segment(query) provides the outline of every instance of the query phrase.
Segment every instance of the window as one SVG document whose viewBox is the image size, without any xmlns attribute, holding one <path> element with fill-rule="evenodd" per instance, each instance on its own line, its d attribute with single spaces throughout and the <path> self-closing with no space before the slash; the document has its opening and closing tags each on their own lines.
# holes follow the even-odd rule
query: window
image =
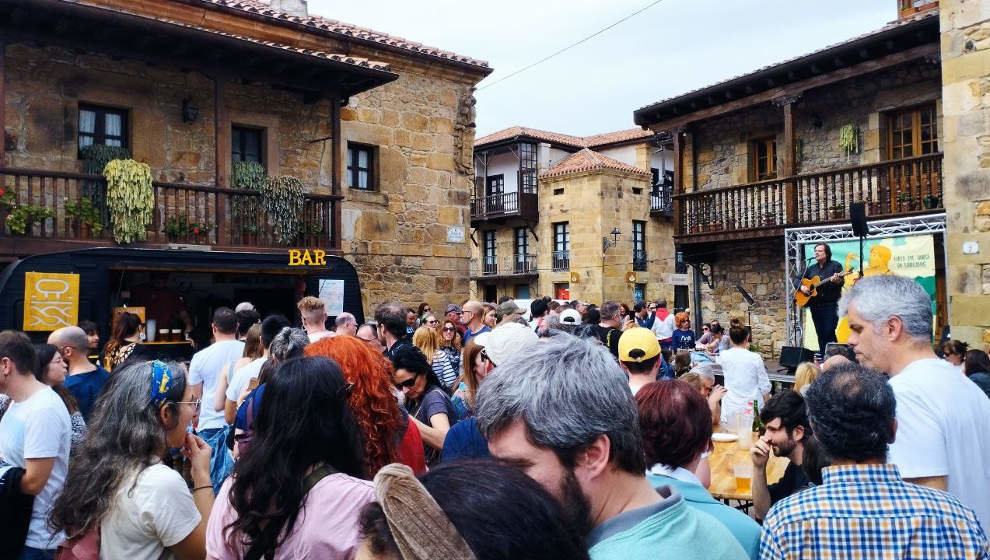
<svg viewBox="0 0 990 560">
<path fill-rule="evenodd" d="M 96 106 L 79 104 L 78 145 L 79 149 L 92 145 L 102 145 L 128 148 L 127 127 L 127 110 Z"/>
<path fill-rule="evenodd" d="M 496 251 L 496 231 L 492 230 L 484 232 L 484 244 L 483 271 L 485 275 L 497 274 Z"/>
<path fill-rule="evenodd" d="M 645 295 L 646 287 L 646 283 L 634 283 L 633 301 L 643 301 L 646 299 Z"/>
<path fill-rule="evenodd" d="M 515 284 L 515 298 L 520 299 L 530 299 L 530 288 L 529 284 Z"/>
<path fill-rule="evenodd" d="M 374 190 L 376 187 L 376 177 L 374 172 L 376 151 L 375 147 L 366 145 L 352 143 L 348 143 L 347 173 L 348 183 L 351 188 L 362 190 Z"/>
<path fill-rule="evenodd" d="M 554 298 L 560 300 L 570 300 L 571 298 L 569 290 L 569 283 L 553 283 Z"/>
<path fill-rule="evenodd" d="M 560 271 L 569 270 L 569 222 L 559 222 L 553 224 L 554 238 L 554 249 L 552 261 L 553 271 Z"/>
<path fill-rule="evenodd" d="M 263 130 L 258 128 L 254 128 L 239 126 L 232 126 L 231 137 L 231 159 L 232 163 L 247 161 L 260 163 L 264 165 L 263 153 L 262 149 L 263 143 Z"/>
<path fill-rule="evenodd" d="M 934 105 L 929 104 L 924 106 L 893 113 L 888 116 L 888 159 L 898 159 L 919 156 L 938 152 L 937 123 L 937 116 Z"/>
<path fill-rule="evenodd" d="M 750 181 L 759 181 L 776 178 L 776 144 L 775 137 L 766 137 L 750 141 L 749 148 L 749 156 L 750 160 L 749 171 Z"/>
<path fill-rule="evenodd" d="M 656 185 L 660 183 L 660 170 L 657 168 L 651 168 L 651 185 Z"/>
<path fill-rule="evenodd" d="M 535 272 L 535 259 L 529 253 L 528 231 L 526 227 L 516 227 L 514 231 L 514 273 L 521 274 Z"/>
<path fill-rule="evenodd" d="M 632 241 L 633 249 L 633 270 L 638 271 L 643 271 L 647 270 L 647 257 L 645 249 L 645 227 L 646 223 L 643 221 L 633 221 Z"/>
<path fill-rule="evenodd" d="M 527 194 L 537 194 L 537 150 L 535 144 L 525 143 L 519 144 L 519 157 L 520 165 L 519 178 L 520 192 Z"/>
<path fill-rule="evenodd" d="M 526 227 L 518 227 L 514 229 L 515 243 L 515 254 L 521 256 L 528 255 L 528 232 Z"/>
<path fill-rule="evenodd" d="M 487 177 L 486 196 L 490 196 L 503 194 L 504 190 L 504 174 L 500 174 Z"/>
</svg>

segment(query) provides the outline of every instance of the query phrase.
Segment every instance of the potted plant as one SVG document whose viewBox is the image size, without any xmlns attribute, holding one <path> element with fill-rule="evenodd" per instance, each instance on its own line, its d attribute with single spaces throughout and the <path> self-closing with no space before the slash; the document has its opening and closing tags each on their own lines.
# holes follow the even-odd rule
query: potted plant
<svg viewBox="0 0 990 560">
<path fill-rule="evenodd" d="M 910 193 L 906 191 L 902 191 L 897 195 L 896 199 L 898 203 L 901 212 L 907 212 L 912 210 L 911 205 L 911 197 Z"/>
<path fill-rule="evenodd" d="M 850 123 L 841 127 L 839 133 L 839 148 L 848 156 L 859 152 L 859 130 L 857 126 Z"/>
<path fill-rule="evenodd" d="M 89 238 L 91 233 L 94 237 L 98 237 L 102 233 L 103 225 L 100 215 L 100 210 L 92 205 L 91 199 L 84 198 L 74 203 L 66 200 L 64 204 L 65 215 L 71 218 L 72 227 L 78 231 L 80 238 L 85 239 Z"/>
<path fill-rule="evenodd" d="M 844 216 L 844 206 L 837 204 L 830 207 L 829 212 L 830 219 L 835 220 L 841 220 Z"/>
<path fill-rule="evenodd" d="M 305 201 L 301 182 L 297 178 L 289 176 L 270 177 L 262 188 L 262 204 L 268 217 L 274 239 L 279 245 L 290 245 L 302 233 L 303 225 L 300 219 Z"/>
<path fill-rule="evenodd" d="M 9 212 L 15 205 L 15 197 L 13 191 L 8 191 L 0 187 L 0 223 L 4 223 Z"/>
<path fill-rule="evenodd" d="M 209 224 L 190 223 L 188 227 L 188 233 L 191 239 L 192 239 L 200 244 L 209 244 L 209 233 L 212 228 Z"/>
<path fill-rule="evenodd" d="M 933 209 L 938 208 L 940 202 L 940 198 L 941 197 L 931 194 L 923 198 L 922 202 L 925 209 Z"/>
<path fill-rule="evenodd" d="M 24 205 L 22 206 L 14 206 L 6 218 L 6 223 L 12 232 L 19 235 L 27 235 L 35 223 L 43 221 L 54 216 L 53 212 L 50 209 L 42 207 L 30 205 Z"/>
</svg>

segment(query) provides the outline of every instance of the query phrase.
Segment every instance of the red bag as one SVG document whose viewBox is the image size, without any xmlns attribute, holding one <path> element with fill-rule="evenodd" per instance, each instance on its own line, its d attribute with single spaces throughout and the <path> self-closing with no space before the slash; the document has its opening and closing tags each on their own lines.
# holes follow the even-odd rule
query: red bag
<svg viewBox="0 0 990 560">
<path fill-rule="evenodd" d="M 98 526 L 76 537 L 63 541 L 59 546 L 55 556 L 55 560 L 99 560 L 100 554 L 100 530 Z"/>
</svg>

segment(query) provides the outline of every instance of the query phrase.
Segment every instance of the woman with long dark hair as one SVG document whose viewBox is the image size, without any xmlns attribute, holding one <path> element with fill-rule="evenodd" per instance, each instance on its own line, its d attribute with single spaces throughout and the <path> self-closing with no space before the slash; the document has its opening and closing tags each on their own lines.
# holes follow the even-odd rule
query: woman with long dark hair
<svg viewBox="0 0 990 560">
<path fill-rule="evenodd" d="M 68 365 L 63 359 L 56 346 L 49 344 L 36 344 L 35 348 L 37 352 L 39 367 L 34 376 L 40 381 L 51 387 L 62 400 L 70 416 L 72 430 L 71 443 L 71 449 L 73 453 L 83 441 L 86 430 L 86 425 L 80 408 L 76 399 L 63 384 L 68 374 Z"/>
<path fill-rule="evenodd" d="M 448 392 L 441 383 L 423 354 L 416 347 L 407 347 L 392 356 L 394 371 L 392 375 L 394 387 L 405 395 L 405 408 L 415 420 L 424 444 L 424 450 L 428 466 L 438 462 L 445 437 L 450 428 L 457 420 L 456 413 L 451 403 Z"/>
<path fill-rule="evenodd" d="M 233 474 L 223 485 L 210 518 L 207 530 L 207 554 L 210 559 L 245 558 L 289 558 L 349 559 L 354 557 L 359 543 L 358 525 L 360 510 L 374 499 L 373 484 L 362 479 L 366 474 L 360 431 L 347 403 L 352 387 L 345 381 L 338 364 L 324 357 L 309 357 L 283 361 L 266 385 L 254 423 L 251 449 L 235 466 Z"/>
<path fill-rule="evenodd" d="M 363 436 L 367 475 L 372 476 L 385 465 L 400 461 L 397 436 L 409 421 L 404 419 L 392 390 L 388 360 L 355 337 L 347 336 L 339 336 L 320 340 L 307 346 L 304 351 L 306 356 L 322 356 L 333 360 L 339 365 L 345 381 L 354 385 L 347 402 Z"/>
<path fill-rule="evenodd" d="M 92 539 L 98 532 L 101 557 L 130 559 L 159 558 L 204 558 L 205 552 L 204 540 L 206 520 L 214 503 L 210 477 L 210 448 L 203 440 L 187 432 L 199 405 L 193 398 L 194 392 L 187 384 L 184 370 L 178 364 L 155 361 L 128 364 L 115 372 L 95 406 L 86 438 L 71 460 L 63 491 L 54 506 L 50 521 L 55 530 L 64 530 L 69 539 Z M 180 474 L 161 463 L 169 449 L 179 448 L 190 461 L 193 489 L 189 489 Z"/>
<path fill-rule="evenodd" d="M 119 314 L 114 324 L 111 338 L 104 347 L 105 354 L 106 368 L 109 372 L 128 359 L 140 340 L 142 326 L 140 318 L 137 314 L 124 311 Z"/>
</svg>

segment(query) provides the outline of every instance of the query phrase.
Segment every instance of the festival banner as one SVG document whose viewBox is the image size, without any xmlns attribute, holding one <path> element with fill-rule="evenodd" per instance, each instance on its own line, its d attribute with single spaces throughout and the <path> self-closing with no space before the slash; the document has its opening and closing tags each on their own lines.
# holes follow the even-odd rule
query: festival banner
<svg viewBox="0 0 990 560">
<path fill-rule="evenodd" d="M 26 272 L 25 277 L 25 294 L 23 320 L 23 331 L 52 331 L 59 328 L 76 325 L 78 321 L 79 303 L 79 289 L 80 275 L 74 274 Z"/>
<path fill-rule="evenodd" d="M 863 247 L 863 276 L 882 275 L 898 275 L 912 278 L 923 287 L 931 299 L 933 316 L 935 312 L 935 264 L 934 241 L 932 234 L 920 234 L 916 235 L 882 238 L 865 240 Z M 853 274 L 846 276 L 843 288 L 843 294 L 859 279 L 859 240 L 852 240 L 840 242 L 829 242 L 833 260 L 843 265 L 844 270 L 854 270 Z M 803 313 L 804 335 L 804 348 L 818 350 L 817 336 L 810 313 Z M 836 333 L 838 342 L 845 343 L 849 336 L 849 328 L 845 318 L 841 317 Z M 808 260 L 813 257 L 815 243 L 804 244 L 804 255 Z"/>
</svg>

